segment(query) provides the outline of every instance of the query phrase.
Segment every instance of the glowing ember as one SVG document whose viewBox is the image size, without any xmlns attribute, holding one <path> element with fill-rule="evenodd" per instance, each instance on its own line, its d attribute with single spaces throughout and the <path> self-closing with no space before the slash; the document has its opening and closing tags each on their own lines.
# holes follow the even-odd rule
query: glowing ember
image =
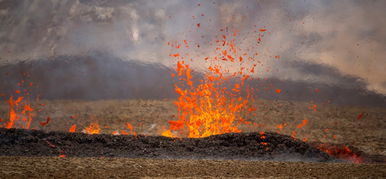
<svg viewBox="0 0 386 179">
<path fill-rule="evenodd" d="M 308 120 L 302 120 L 302 123 L 297 125 L 296 129 L 297 128 L 299 128 L 299 129 L 304 127 L 308 122 Z"/>
<path fill-rule="evenodd" d="M 49 118 L 48 116 L 46 120 L 47 121 L 41 122 L 38 123 L 43 127 L 47 125 L 51 120 L 50 116 Z"/>
<path fill-rule="evenodd" d="M 363 118 L 365 114 L 363 111 L 362 113 L 358 114 L 357 119 L 359 120 Z"/>
<path fill-rule="evenodd" d="M 126 130 L 121 130 L 120 132 L 117 130 L 112 132 L 113 135 L 137 135 L 137 134 L 134 130 L 133 126 L 129 123 L 126 123 L 126 126 L 129 130 L 129 132 L 125 131 Z"/>
</svg>

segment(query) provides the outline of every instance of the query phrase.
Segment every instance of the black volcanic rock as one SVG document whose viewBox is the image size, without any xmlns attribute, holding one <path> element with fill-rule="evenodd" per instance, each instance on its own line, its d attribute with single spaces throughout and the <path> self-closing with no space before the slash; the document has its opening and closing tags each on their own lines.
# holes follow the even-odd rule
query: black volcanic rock
<svg viewBox="0 0 386 179">
<path fill-rule="evenodd" d="M 170 138 L 159 136 L 119 136 L 100 134 L 102 135 L 90 135 L 79 133 L 44 132 L 35 130 L 11 129 L 0 129 L 0 155 L 15 156 L 54 156 L 65 155 L 69 157 L 115 157 L 178 158 L 230 159 L 263 160 L 298 161 L 317 161 L 321 162 L 334 160 L 333 158 L 304 142 L 294 139 L 289 136 L 272 133 L 267 133 L 262 135 L 258 133 L 232 133 L 212 136 L 204 138 Z"/>
</svg>

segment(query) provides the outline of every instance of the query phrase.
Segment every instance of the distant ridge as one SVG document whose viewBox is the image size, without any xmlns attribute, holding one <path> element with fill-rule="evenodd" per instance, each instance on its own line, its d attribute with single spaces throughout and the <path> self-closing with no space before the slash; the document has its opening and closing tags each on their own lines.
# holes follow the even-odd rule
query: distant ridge
<svg viewBox="0 0 386 179">
<path fill-rule="evenodd" d="M 42 98 L 51 99 L 85 99 L 89 100 L 102 99 L 141 98 L 147 99 L 150 98 L 166 98 L 173 97 L 174 92 L 170 74 L 172 70 L 160 64 L 147 64 L 139 61 L 127 60 L 125 61 L 110 54 L 99 54 L 80 56 L 60 56 L 43 59 L 22 62 L 15 64 L 7 65 L 0 67 L 0 73 L 2 74 L 0 78 L 0 93 L 12 94 L 18 88 L 17 83 L 23 79 L 32 81 L 34 83 L 33 94 L 39 94 Z M 24 77 L 22 73 L 27 73 L 31 77 Z"/>
<path fill-rule="evenodd" d="M 6 98 L 10 95 L 14 95 L 14 91 L 19 89 L 17 83 L 23 80 L 31 81 L 34 85 L 31 89 L 31 93 L 44 99 L 74 99 L 87 100 L 110 99 L 154 99 L 173 98 L 177 97 L 173 85 L 173 79 L 170 74 L 175 71 L 161 64 L 153 63 L 146 63 L 136 60 L 125 60 L 107 53 L 89 53 L 91 54 L 80 56 L 58 56 L 45 59 L 38 59 L 0 66 L 0 94 L 3 94 L 2 99 Z M 270 79 L 262 80 L 252 79 L 246 82 L 251 86 L 258 90 L 255 95 L 259 98 L 270 99 L 322 102 L 322 103 L 329 102 L 336 104 L 362 106 L 373 106 L 386 107 L 386 97 L 367 90 L 364 86 L 358 85 L 355 87 L 347 88 L 317 83 L 310 83 L 298 81 L 285 81 L 277 79 Z M 274 89 L 281 89 L 281 93 L 276 93 Z M 25 77 L 22 73 L 27 73 L 30 77 Z M 198 72 L 195 76 L 202 77 Z"/>
</svg>

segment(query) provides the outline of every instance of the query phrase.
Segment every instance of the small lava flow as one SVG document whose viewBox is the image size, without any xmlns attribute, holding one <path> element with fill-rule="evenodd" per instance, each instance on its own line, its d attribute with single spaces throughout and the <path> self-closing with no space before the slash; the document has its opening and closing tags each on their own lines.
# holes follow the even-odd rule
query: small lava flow
<svg viewBox="0 0 386 179">
<path fill-rule="evenodd" d="M 341 144 L 337 144 L 317 143 L 313 143 L 312 146 L 338 159 L 340 159 L 348 161 L 359 164 L 359 163 L 363 163 L 365 159 L 364 154 L 363 152 L 357 150 L 357 149 L 353 149 L 345 145 Z M 354 150 L 356 150 L 355 153 Z"/>
</svg>

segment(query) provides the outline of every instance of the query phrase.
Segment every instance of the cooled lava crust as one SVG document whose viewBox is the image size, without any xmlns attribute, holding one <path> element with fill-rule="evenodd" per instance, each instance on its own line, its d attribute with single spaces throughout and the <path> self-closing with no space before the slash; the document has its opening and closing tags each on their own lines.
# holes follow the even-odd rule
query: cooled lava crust
<svg viewBox="0 0 386 179">
<path fill-rule="evenodd" d="M 51 156 L 74 157 L 118 157 L 141 158 L 188 158 L 211 159 L 235 159 L 258 160 L 299 161 L 313 161 L 320 162 L 335 161 L 336 159 L 304 142 L 294 139 L 289 136 L 275 133 L 267 133 L 263 134 L 255 133 L 232 133 L 212 136 L 204 138 L 171 138 L 159 136 L 126 136 L 122 135 L 118 136 L 103 134 L 91 135 L 80 133 L 50 132 L 46 132 L 35 130 L 13 129 L 6 129 L 0 128 L 0 155 L 13 156 Z"/>
</svg>

